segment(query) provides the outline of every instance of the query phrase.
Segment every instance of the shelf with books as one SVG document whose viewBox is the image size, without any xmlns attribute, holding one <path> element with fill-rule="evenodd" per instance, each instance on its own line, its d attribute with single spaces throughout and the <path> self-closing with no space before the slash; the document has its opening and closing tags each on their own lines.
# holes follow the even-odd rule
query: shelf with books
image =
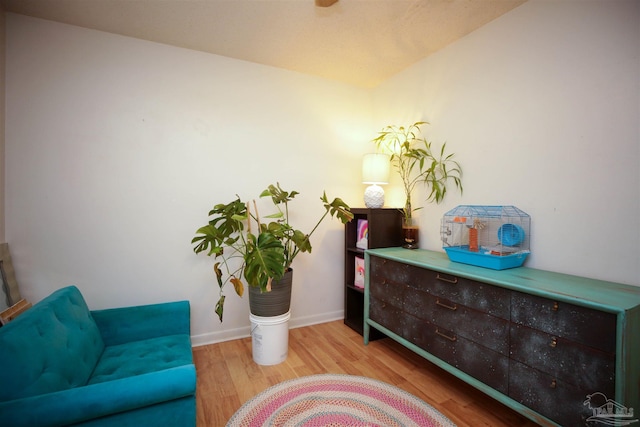
<svg viewBox="0 0 640 427">
<path fill-rule="evenodd" d="M 363 333 L 364 298 L 364 255 L 366 249 L 401 246 L 402 242 L 401 228 L 402 224 L 402 213 L 398 209 L 390 208 L 377 209 L 357 208 L 351 208 L 355 218 L 349 223 L 345 225 L 345 277 L 344 281 L 345 287 L 344 323 L 361 334 Z"/>
</svg>

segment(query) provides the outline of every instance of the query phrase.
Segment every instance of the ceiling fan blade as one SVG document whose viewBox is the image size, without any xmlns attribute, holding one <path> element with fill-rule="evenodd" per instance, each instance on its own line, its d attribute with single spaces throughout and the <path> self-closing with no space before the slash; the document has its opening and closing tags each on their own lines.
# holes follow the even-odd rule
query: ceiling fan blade
<svg viewBox="0 0 640 427">
<path fill-rule="evenodd" d="M 315 5 L 319 7 L 328 7 L 332 5 L 338 1 L 339 0 L 315 0 Z"/>
</svg>

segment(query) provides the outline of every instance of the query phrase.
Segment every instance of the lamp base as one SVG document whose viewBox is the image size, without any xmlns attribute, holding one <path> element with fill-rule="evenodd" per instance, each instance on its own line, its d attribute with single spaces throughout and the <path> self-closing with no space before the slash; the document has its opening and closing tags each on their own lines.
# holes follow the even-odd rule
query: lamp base
<svg viewBox="0 0 640 427">
<path fill-rule="evenodd" d="M 383 188 L 375 184 L 373 184 L 366 188 L 364 195 L 364 200 L 366 207 L 371 209 L 378 208 L 382 208 L 384 204 L 384 192 Z"/>
</svg>

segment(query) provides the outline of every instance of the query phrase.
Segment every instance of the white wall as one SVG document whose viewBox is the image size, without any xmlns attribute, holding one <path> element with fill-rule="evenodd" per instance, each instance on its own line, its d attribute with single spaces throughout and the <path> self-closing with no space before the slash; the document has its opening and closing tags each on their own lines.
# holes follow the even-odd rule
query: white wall
<svg viewBox="0 0 640 427">
<path fill-rule="evenodd" d="M 429 205 L 420 213 L 422 248 L 440 249 L 439 220 L 445 212 L 460 204 L 513 204 L 532 216 L 531 253 L 527 266 L 640 285 L 640 86 L 640 1 L 546 1 L 532 0 L 392 78 L 375 90 L 375 122 L 378 129 L 387 124 L 408 124 L 420 118 L 432 122 L 424 134 L 437 145 L 445 141 L 464 167 L 464 196 L 450 194 L 441 205 Z M 393 196 L 396 207 L 404 204 L 397 184 Z"/>
<path fill-rule="evenodd" d="M 237 193 L 245 199 L 256 197 L 268 184 L 279 181 L 284 188 L 302 193 L 293 208 L 300 228 L 308 231 L 324 210 L 319 200 L 324 188 L 330 197 L 341 196 L 349 203 L 359 207 L 361 195 L 359 163 L 371 128 L 371 93 L 354 87 L 260 65 L 36 19 L 8 13 L 7 30 L 7 206 L 6 210 L 7 236 L 23 294 L 34 303 L 62 285 L 78 284 L 92 309 L 188 298 L 192 306 L 192 332 L 197 343 L 248 334 L 249 316 L 247 297 L 240 301 L 229 286 L 224 324 L 220 325 L 213 311 L 218 295 L 210 258 L 194 255 L 190 242 L 197 228 L 207 223 L 207 213 L 215 203 L 231 201 Z M 302 254 L 295 263 L 292 325 L 342 317 L 343 226 L 338 220 L 326 221 L 312 239 L 313 254 Z"/>
<path fill-rule="evenodd" d="M 80 286 L 93 309 L 187 298 L 191 301 L 194 343 L 247 334 L 248 306 L 228 291 L 226 319 L 220 326 L 212 310 L 217 296 L 209 258 L 194 255 L 189 242 L 214 202 L 230 200 L 236 192 L 247 198 L 275 180 L 302 192 L 299 215 L 308 225 L 319 211 L 317 199 L 323 189 L 342 196 L 353 206 L 361 206 L 360 155 L 373 148 L 367 143 L 383 125 L 425 119 L 432 122 L 425 135 L 437 143 L 447 140 L 464 168 L 465 195 L 450 194 L 443 204 L 421 210 L 423 248 L 440 250 L 439 223 L 443 213 L 459 204 L 514 204 L 532 215 L 532 252 L 528 266 L 639 285 L 640 209 L 640 39 L 638 2 L 554 2 L 532 0 L 370 91 L 259 65 L 10 14 L 7 21 L 6 232 L 23 292 L 33 302 L 72 282 Z M 292 325 L 320 321 L 342 316 L 342 226 L 335 221 L 326 223 L 314 240 L 314 252 L 296 261 Z M 386 188 L 390 206 L 403 204 L 398 182 Z M 288 164 L 283 168 L 264 165 L 265 160 Z"/>
</svg>

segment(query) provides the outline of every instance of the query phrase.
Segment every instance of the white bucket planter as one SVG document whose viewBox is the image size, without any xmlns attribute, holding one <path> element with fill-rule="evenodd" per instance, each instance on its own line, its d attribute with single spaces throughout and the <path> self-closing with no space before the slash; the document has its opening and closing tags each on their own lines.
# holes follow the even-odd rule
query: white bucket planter
<svg viewBox="0 0 640 427">
<path fill-rule="evenodd" d="M 288 342 L 290 311 L 280 316 L 263 317 L 250 314 L 252 343 L 252 348 L 253 360 L 260 365 L 275 365 L 285 361 L 288 354 Z"/>
</svg>

